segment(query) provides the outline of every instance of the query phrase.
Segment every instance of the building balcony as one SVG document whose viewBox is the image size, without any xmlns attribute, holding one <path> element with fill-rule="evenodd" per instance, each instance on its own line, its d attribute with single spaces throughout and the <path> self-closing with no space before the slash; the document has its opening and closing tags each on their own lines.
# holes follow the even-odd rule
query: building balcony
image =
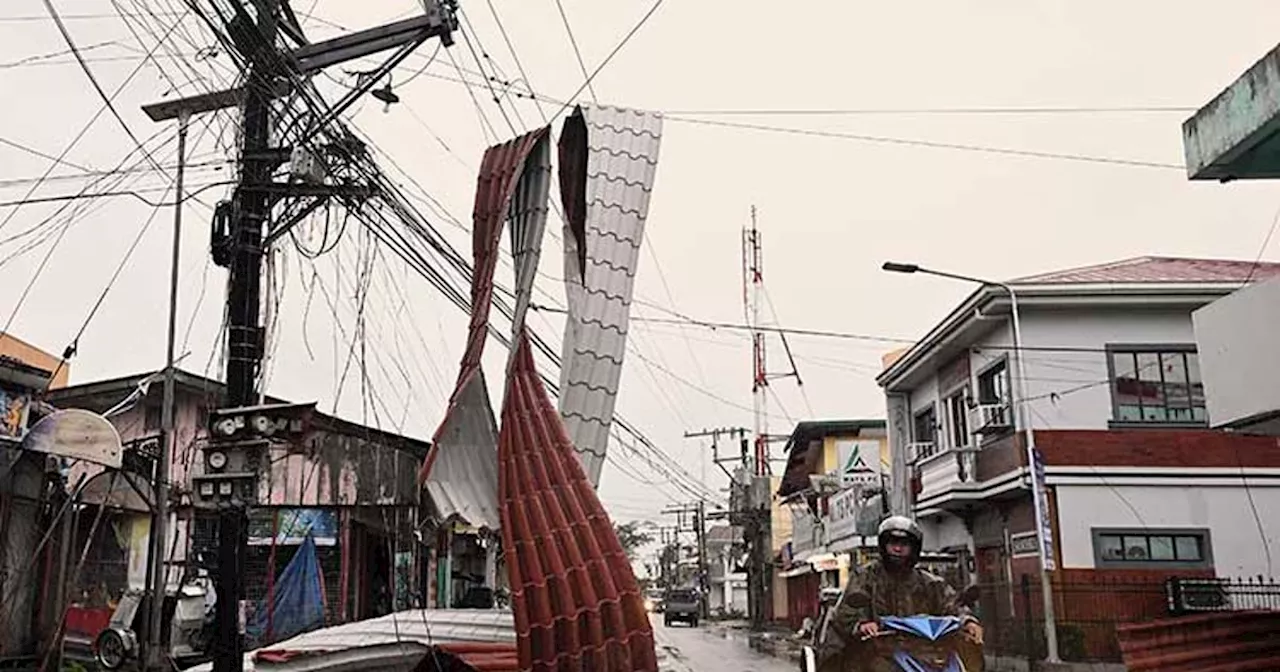
<svg viewBox="0 0 1280 672">
<path fill-rule="evenodd" d="M 967 499 L 959 496 L 974 488 L 978 482 L 977 476 L 979 452 L 974 446 L 956 448 L 944 448 L 932 450 L 914 463 L 916 490 L 916 515 L 935 509 L 948 510 L 953 500 L 957 502 Z"/>
</svg>

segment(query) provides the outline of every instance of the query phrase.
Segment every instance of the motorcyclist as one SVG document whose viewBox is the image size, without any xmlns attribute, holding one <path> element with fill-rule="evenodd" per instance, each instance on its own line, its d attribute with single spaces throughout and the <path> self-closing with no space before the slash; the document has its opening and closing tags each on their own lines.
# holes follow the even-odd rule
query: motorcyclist
<svg viewBox="0 0 1280 672">
<path fill-rule="evenodd" d="M 914 521 L 902 516 L 890 516 L 882 522 L 878 530 L 879 559 L 869 564 L 861 573 L 850 578 L 833 618 L 832 627 L 836 632 L 825 639 L 821 659 L 838 658 L 846 643 L 875 636 L 879 631 L 879 619 L 886 616 L 904 616 L 927 615 L 960 617 L 964 622 L 962 628 L 968 638 L 979 645 L 982 641 L 982 629 L 978 620 L 967 607 L 959 603 L 957 593 L 940 577 L 916 566 L 922 549 L 923 535 Z"/>
</svg>

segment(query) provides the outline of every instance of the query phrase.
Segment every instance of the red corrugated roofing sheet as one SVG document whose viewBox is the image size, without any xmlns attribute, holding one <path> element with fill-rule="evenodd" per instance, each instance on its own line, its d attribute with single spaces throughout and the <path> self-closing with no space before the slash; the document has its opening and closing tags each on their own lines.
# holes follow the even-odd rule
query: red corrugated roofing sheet
<svg viewBox="0 0 1280 672">
<path fill-rule="evenodd" d="M 1016 279 L 1010 282 L 1021 284 L 1157 283 L 1187 283 L 1244 282 L 1248 279 L 1258 280 L 1280 276 L 1280 263 L 1208 259 L 1178 258 L 1148 256 L 1053 272 Z"/>
<path fill-rule="evenodd" d="M 1224 612 L 1163 619 L 1150 622 L 1119 626 L 1117 633 L 1126 668 L 1132 672 L 1272 672 L 1280 669 L 1280 611 L 1247 611 L 1243 612 Z"/>
<path fill-rule="evenodd" d="M 563 424 L 536 370 L 527 333 L 517 336 L 515 360 L 509 375 L 499 443 L 499 482 L 504 548 L 510 580 L 522 668 L 536 672 L 567 669 L 624 672 L 657 670 L 653 634 L 633 572 L 610 521 L 578 461 Z"/>
</svg>

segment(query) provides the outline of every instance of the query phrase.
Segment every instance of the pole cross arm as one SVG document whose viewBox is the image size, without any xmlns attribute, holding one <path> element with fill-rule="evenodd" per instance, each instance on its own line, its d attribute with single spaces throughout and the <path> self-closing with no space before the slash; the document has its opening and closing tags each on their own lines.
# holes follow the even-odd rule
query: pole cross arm
<svg viewBox="0 0 1280 672">
<path fill-rule="evenodd" d="M 457 20 L 452 10 L 438 2 L 431 2 L 426 14 L 300 47 L 288 54 L 293 66 L 300 74 L 309 74 L 333 65 L 364 57 L 413 42 L 419 42 L 437 35 L 445 46 L 451 46 L 453 42 L 452 31 L 457 28 Z"/>
</svg>

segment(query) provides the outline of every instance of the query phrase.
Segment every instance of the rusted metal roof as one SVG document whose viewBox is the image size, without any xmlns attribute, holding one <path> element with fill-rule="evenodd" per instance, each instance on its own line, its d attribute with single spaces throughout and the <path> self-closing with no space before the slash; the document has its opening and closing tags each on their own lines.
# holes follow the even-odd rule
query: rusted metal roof
<svg viewBox="0 0 1280 672">
<path fill-rule="evenodd" d="M 560 382 L 559 410 L 591 484 L 597 487 L 605 458 L 624 357 L 633 287 L 660 147 L 662 118 L 659 114 L 612 107 L 579 107 L 565 122 L 559 144 L 561 197 L 566 215 L 564 242 L 567 312 Z"/>
<path fill-rule="evenodd" d="M 488 330 L 500 240 L 509 205 L 522 176 L 526 160 L 536 147 L 548 143 L 549 129 L 542 129 L 486 151 L 479 176 L 473 216 L 473 246 L 474 268 L 471 292 L 471 313 L 466 344 L 457 383 L 444 418 L 435 435 L 419 476 L 438 515 L 443 519 L 460 518 L 477 527 L 496 529 L 500 521 L 498 510 L 497 428 L 481 363 Z"/>
<path fill-rule="evenodd" d="M 1030 276 L 1009 281 L 1014 284 L 1177 283 L 1243 283 L 1247 280 L 1257 280 L 1280 276 L 1280 263 L 1227 260 L 1145 256 L 1112 262 Z"/>
<path fill-rule="evenodd" d="M 1280 669 L 1280 619 L 1280 611 L 1243 611 L 1203 614 L 1118 626 L 1117 634 L 1125 665 L 1130 672 L 1272 672 Z"/>
</svg>

